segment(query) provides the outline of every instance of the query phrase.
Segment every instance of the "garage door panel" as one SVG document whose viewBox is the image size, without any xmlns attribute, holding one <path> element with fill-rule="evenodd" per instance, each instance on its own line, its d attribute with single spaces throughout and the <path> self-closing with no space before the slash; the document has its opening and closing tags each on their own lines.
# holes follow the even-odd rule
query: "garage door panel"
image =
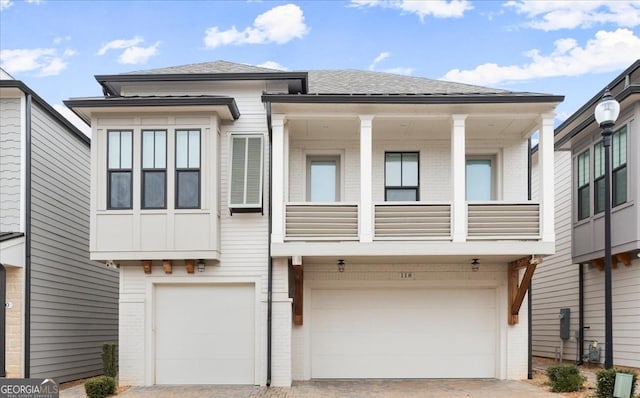
<svg viewBox="0 0 640 398">
<path fill-rule="evenodd" d="M 496 345 L 496 295 L 494 289 L 355 289 L 351 290 L 313 290 L 311 304 L 312 378 L 480 378 L 495 377 Z"/>
<path fill-rule="evenodd" d="M 156 287 L 155 296 L 156 384 L 253 384 L 255 371 L 254 352 L 254 309 L 255 305 L 253 285 L 196 284 L 198 285 L 161 285 Z"/>
</svg>

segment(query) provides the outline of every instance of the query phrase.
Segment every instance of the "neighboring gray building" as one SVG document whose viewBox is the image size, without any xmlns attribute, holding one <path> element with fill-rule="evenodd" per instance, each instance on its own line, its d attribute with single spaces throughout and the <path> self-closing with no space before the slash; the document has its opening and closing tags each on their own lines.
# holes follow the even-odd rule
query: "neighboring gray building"
<svg viewBox="0 0 640 398">
<path fill-rule="evenodd" d="M 0 320 L 0 377 L 20 378 L 25 377 L 52 378 L 59 382 L 74 380 L 102 373 L 101 346 L 104 342 L 117 342 L 118 318 L 118 272 L 89 260 L 89 218 L 90 140 L 20 80 L 16 80 L 0 69 Z"/>
<path fill-rule="evenodd" d="M 555 130 L 556 168 L 556 254 L 547 258 L 539 267 L 533 279 L 532 296 L 532 337 L 533 355 L 552 358 L 560 355 L 561 349 L 565 360 L 582 360 L 592 342 L 597 342 L 600 361 L 604 360 L 605 345 L 604 326 L 604 211 L 604 158 L 601 141 L 601 130 L 594 119 L 594 108 L 603 96 L 603 90 L 586 103 Z M 640 204 L 640 125 L 640 60 L 639 59 L 607 85 L 621 106 L 621 111 L 612 135 L 612 215 L 613 353 L 614 365 L 640 367 Z M 562 308 L 570 309 L 570 335 L 563 341 L 560 337 L 559 315 Z M 597 361 L 595 354 L 590 360 Z"/>
</svg>

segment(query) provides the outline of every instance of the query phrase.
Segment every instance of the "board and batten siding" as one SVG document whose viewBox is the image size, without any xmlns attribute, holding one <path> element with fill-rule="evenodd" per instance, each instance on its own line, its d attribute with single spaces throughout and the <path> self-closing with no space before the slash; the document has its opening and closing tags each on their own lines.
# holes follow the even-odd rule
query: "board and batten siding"
<svg viewBox="0 0 640 398">
<path fill-rule="evenodd" d="M 555 219 L 556 251 L 554 255 L 545 257 L 542 263 L 538 265 L 534 274 L 532 284 L 532 352 L 534 356 L 553 358 L 560 354 L 561 347 L 559 314 L 561 308 L 571 308 L 570 322 L 571 334 L 570 339 L 564 342 L 563 353 L 563 358 L 567 360 L 576 360 L 577 339 L 575 335 L 579 327 L 578 303 L 579 289 L 578 279 L 579 265 L 572 263 L 571 250 L 572 237 L 571 233 L 572 225 L 571 177 L 572 161 L 571 153 L 567 151 L 558 151 L 554 153 L 555 181 Z M 537 197 L 538 179 L 537 171 L 535 169 L 532 180 L 532 187 L 533 199 Z"/>
<path fill-rule="evenodd" d="M 39 105 L 34 104 L 32 111 L 32 149 L 31 282 L 30 377 L 54 378 L 58 383 L 102 374 L 101 345 L 107 342 L 118 342 L 118 272 L 100 264 L 89 261 L 89 146 L 66 130 L 61 124 Z"/>
<path fill-rule="evenodd" d="M 18 98 L 1 98 L 0 104 L 0 188 L 0 232 L 20 232 L 20 216 L 21 212 L 20 205 L 21 175 L 21 100 Z"/>
</svg>

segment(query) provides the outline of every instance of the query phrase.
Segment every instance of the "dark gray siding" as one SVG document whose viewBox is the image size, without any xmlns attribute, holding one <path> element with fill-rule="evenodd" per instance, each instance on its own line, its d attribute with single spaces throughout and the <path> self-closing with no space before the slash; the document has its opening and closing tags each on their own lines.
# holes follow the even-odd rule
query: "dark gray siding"
<svg viewBox="0 0 640 398">
<path fill-rule="evenodd" d="M 116 342 L 118 333 L 118 272 L 89 260 L 89 206 L 90 184 L 90 148 L 70 133 L 44 109 L 34 104 L 32 114 L 32 244 L 30 376 L 52 378 L 59 382 L 78 379 L 102 373 L 101 346 L 104 342 Z"/>
</svg>

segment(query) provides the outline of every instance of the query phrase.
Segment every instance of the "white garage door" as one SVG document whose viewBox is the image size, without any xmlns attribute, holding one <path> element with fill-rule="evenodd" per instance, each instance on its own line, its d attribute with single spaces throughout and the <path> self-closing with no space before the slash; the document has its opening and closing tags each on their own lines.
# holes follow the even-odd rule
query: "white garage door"
<svg viewBox="0 0 640 398">
<path fill-rule="evenodd" d="M 491 289 L 368 289 L 364 290 L 312 290 L 311 338 L 312 378 L 494 378 L 496 374 L 496 291 Z"/>
<path fill-rule="evenodd" d="M 211 285 L 160 285 L 155 288 L 155 331 L 156 335 L 155 368 L 155 383 L 160 384 L 254 384 L 254 311 L 255 305 L 253 285 Z"/>
</svg>

